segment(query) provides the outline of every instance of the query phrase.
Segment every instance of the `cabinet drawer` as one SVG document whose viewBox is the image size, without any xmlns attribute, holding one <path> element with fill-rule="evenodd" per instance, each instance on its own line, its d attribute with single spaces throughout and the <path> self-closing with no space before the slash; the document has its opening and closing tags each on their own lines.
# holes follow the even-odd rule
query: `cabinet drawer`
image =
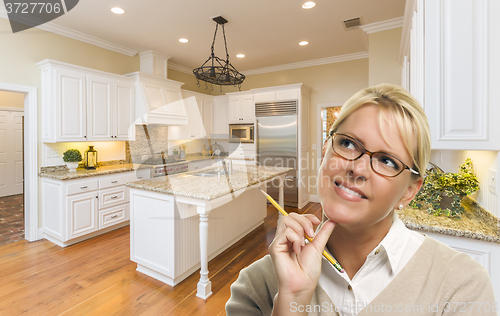
<svg viewBox="0 0 500 316">
<path fill-rule="evenodd" d="M 113 207 L 102 210 L 99 211 L 99 230 L 119 223 L 124 221 L 129 220 L 129 204 L 125 204 Z"/>
<path fill-rule="evenodd" d="M 127 176 L 125 175 L 119 175 L 99 180 L 99 188 L 102 189 L 113 187 L 126 184 L 127 182 Z"/>
<path fill-rule="evenodd" d="M 67 190 L 67 196 L 71 195 L 81 193 L 93 191 L 98 189 L 98 181 L 96 180 L 90 180 L 88 181 L 80 182 L 72 184 L 69 184 Z"/>
<path fill-rule="evenodd" d="M 128 198 L 126 188 L 125 186 L 121 186 L 115 187 L 99 191 L 99 209 L 101 209 L 122 204 L 128 202 Z"/>
</svg>

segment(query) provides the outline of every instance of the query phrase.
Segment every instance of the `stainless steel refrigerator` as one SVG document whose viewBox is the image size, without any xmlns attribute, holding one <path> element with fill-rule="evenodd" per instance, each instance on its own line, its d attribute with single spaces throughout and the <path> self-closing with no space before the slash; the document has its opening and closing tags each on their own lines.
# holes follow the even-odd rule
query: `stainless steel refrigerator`
<svg viewBox="0 0 500 316">
<path fill-rule="evenodd" d="M 268 103 L 256 104 L 256 117 L 257 121 L 256 142 L 256 147 L 259 165 L 289 167 L 295 168 L 286 174 L 284 185 L 284 197 L 285 205 L 297 207 L 298 202 L 297 159 L 297 120 L 296 101 L 293 101 L 292 106 L 290 102 Z M 268 192 L 274 199 L 278 200 L 279 196 L 279 184 L 278 179 L 268 183 Z"/>
</svg>

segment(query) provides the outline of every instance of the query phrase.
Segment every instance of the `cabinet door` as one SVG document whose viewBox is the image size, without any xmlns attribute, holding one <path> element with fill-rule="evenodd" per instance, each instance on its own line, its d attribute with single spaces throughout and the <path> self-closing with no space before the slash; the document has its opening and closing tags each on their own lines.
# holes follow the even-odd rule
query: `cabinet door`
<svg viewBox="0 0 500 316">
<path fill-rule="evenodd" d="M 180 135 L 181 139 L 193 139 L 205 137 L 202 118 L 202 101 L 199 101 L 192 97 L 184 100 L 188 100 L 185 103 L 187 108 L 188 124 L 180 127 Z"/>
<path fill-rule="evenodd" d="M 490 40 L 498 36 L 493 29 L 489 30 L 495 35 L 490 37 L 488 33 L 490 21 L 496 15 L 488 10 L 488 1 L 463 0 L 458 6 L 444 0 L 426 0 L 424 5 L 425 11 L 425 58 L 425 73 L 424 78 L 425 108 L 431 130 L 432 144 L 432 149 L 481 150 L 500 150 L 500 126 L 497 122 L 500 112 L 497 105 L 490 101 L 490 90 L 498 90 L 498 86 L 492 85 L 490 74 L 492 70 L 491 64 L 493 55 L 489 56 Z"/>
<path fill-rule="evenodd" d="M 217 138 L 223 138 L 228 139 L 229 132 L 229 128 L 228 126 L 229 122 L 228 117 L 228 102 L 227 98 L 223 99 L 214 99 L 214 106 L 213 135 Z"/>
<path fill-rule="evenodd" d="M 115 81 L 114 90 L 114 97 L 115 102 L 114 115 L 114 136 L 115 140 L 130 140 L 134 138 L 132 125 L 134 121 L 135 106 L 134 101 L 134 83 L 125 81 Z"/>
<path fill-rule="evenodd" d="M 97 211 L 97 201 L 96 197 L 97 193 L 93 192 L 71 196 L 67 198 L 67 203 L 69 215 L 68 218 L 68 239 L 75 238 L 92 232 L 98 230 Z"/>
<path fill-rule="evenodd" d="M 80 72 L 64 69 L 55 69 L 55 75 L 56 99 L 55 97 L 57 115 L 56 126 L 56 142 L 86 141 L 86 106 L 85 83 L 85 75 Z"/>
<path fill-rule="evenodd" d="M 240 123 L 241 121 L 239 114 L 239 110 L 241 105 L 241 99 L 239 98 L 233 98 L 229 100 L 229 119 L 230 123 Z"/>
<path fill-rule="evenodd" d="M 89 75 L 87 79 L 87 140 L 92 141 L 108 141 L 114 139 L 114 133 L 112 133 L 113 113 L 113 83 L 112 79 L 102 76 Z"/>
<path fill-rule="evenodd" d="M 254 106 L 253 96 L 245 96 L 244 98 L 243 96 L 239 109 L 240 109 L 239 114 L 241 121 L 250 123 L 254 121 L 255 117 L 255 113 Z"/>
<path fill-rule="evenodd" d="M 210 136 L 214 133 L 213 130 L 214 110 L 214 105 L 212 100 L 205 99 L 204 101 L 203 99 L 203 121 L 204 133 L 206 137 Z"/>
</svg>

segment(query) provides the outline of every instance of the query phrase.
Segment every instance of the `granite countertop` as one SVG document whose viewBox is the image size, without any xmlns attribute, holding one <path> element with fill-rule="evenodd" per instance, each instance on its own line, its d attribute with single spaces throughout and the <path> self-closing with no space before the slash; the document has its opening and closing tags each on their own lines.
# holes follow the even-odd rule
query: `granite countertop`
<svg viewBox="0 0 500 316">
<path fill-rule="evenodd" d="M 101 166 L 96 169 L 92 169 L 88 170 L 84 168 L 77 168 L 76 172 L 71 172 L 67 169 L 53 170 L 54 171 L 49 170 L 41 171 L 38 175 L 41 177 L 45 177 L 62 180 L 76 179 L 81 178 L 103 175 L 110 174 L 133 171 L 142 167 L 137 165 L 131 164 L 118 164 L 116 165 Z"/>
<path fill-rule="evenodd" d="M 414 230 L 425 231 L 454 236 L 463 237 L 490 242 L 500 243 L 500 219 L 484 209 L 472 199 L 467 198 L 462 201 L 465 211 L 461 216 L 461 220 L 457 220 L 444 216 L 435 216 L 424 210 L 416 209 L 408 207 L 402 210 L 397 210 L 398 217 L 405 223 L 407 228 Z"/>
<path fill-rule="evenodd" d="M 274 167 L 246 166 L 233 165 L 232 170 L 233 174 L 209 177 L 204 177 L 193 175 L 202 171 L 216 170 L 216 168 L 210 167 L 198 170 L 192 172 L 176 174 L 168 176 L 159 177 L 146 180 L 142 180 L 127 184 L 128 187 L 181 196 L 189 197 L 204 200 L 212 200 L 230 193 L 264 181 L 292 170 L 292 168 Z"/>
</svg>

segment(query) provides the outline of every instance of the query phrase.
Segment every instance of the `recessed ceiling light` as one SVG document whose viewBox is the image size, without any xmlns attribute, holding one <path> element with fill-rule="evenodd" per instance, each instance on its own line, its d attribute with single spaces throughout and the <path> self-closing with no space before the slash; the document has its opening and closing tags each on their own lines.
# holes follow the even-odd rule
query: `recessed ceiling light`
<svg viewBox="0 0 500 316">
<path fill-rule="evenodd" d="M 313 8 L 316 4 L 316 3 L 312 1 L 307 1 L 309 2 L 305 2 L 302 6 L 302 8 L 307 9 Z"/>
<path fill-rule="evenodd" d="M 308 41 L 301 41 L 299 44 L 299 45 L 304 46 L 304 45 L 308 45 Z"/>
<path fill-rule="evenodd" d="M 236 57 L 241 58 L 245 57 L 245 55 L 243 54 L 237 54 Z"/>
<path fill-rule="evenodd" d="M 122 8 L 116 7 L 115 7 L 111 9 L 112 12 L 116 14 L 124 14 L 125 12 Z"/>
<path fill-rule="evenodd" d="M 179 42 L 183 43 L 187 43 L 189 40 L 185 38 L 181 38 L 180 37 Z"/>
</svg>

